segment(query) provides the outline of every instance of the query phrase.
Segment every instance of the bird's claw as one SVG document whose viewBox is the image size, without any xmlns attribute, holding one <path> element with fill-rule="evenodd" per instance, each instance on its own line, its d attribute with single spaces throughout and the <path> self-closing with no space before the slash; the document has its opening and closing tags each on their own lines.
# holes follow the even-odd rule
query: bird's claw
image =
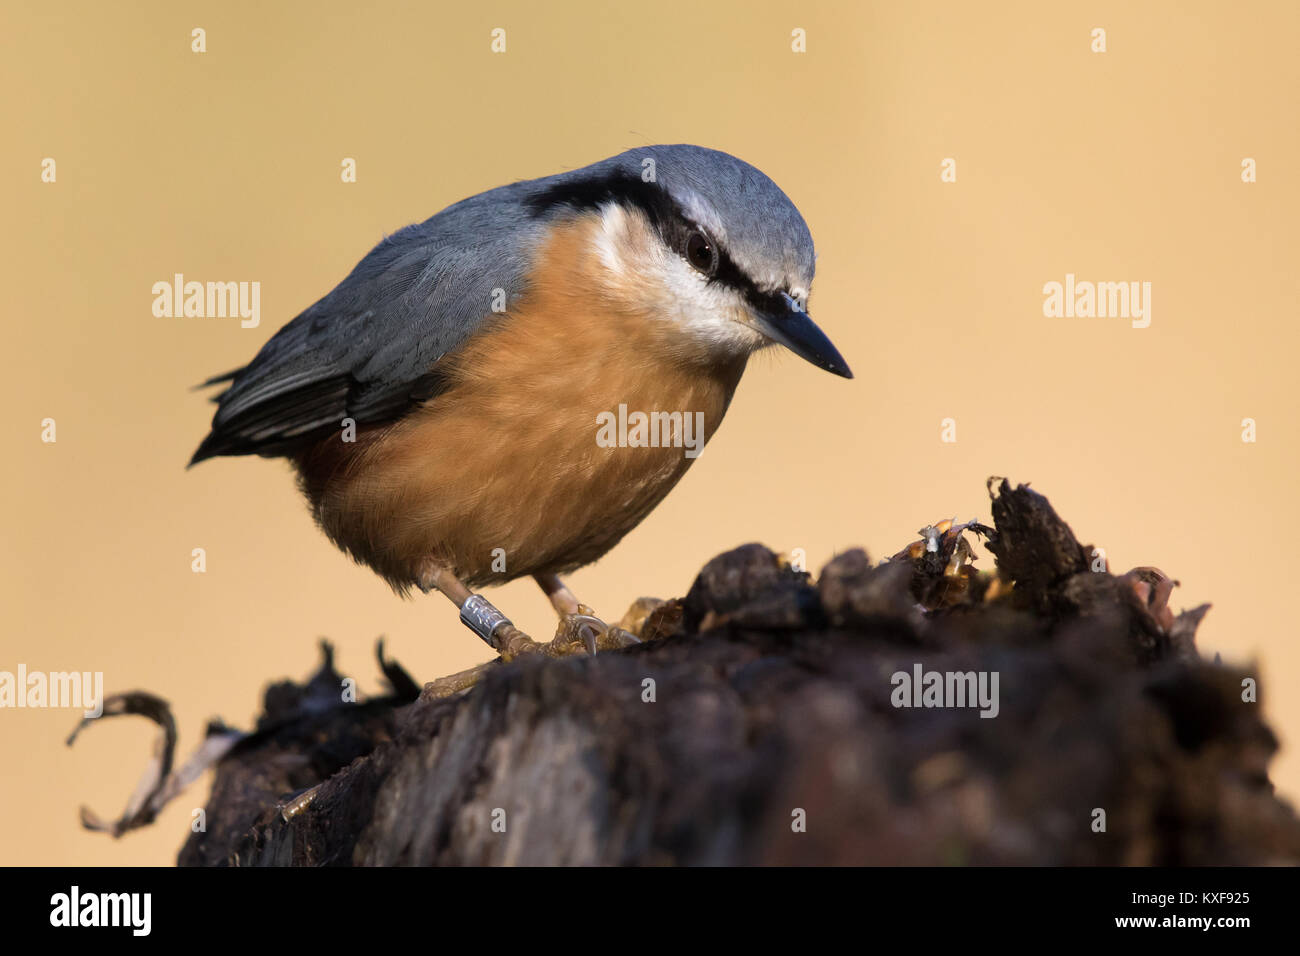
<svg viewBox="0 0 1300 956">
<path fill-rule="evenodd" d="M 494 641 L 503 661 L 508 662 L 524 654 L 539 654 L 556 658 L 582 654 L 593 655 L 601 651 L 617 650 L 641 643 L 636 636 L 619 627 L 608 625 L 584 607 L 580 607 L 577 613 L 566 615 L 561 618 L 554 637 L 549 643 L 537 642 L 511 625 L 500 628 L 494 636 Z"/>
<path fill-rule="evenodd" d="M 581 605 L 577 613 L 564 616 L 558 625 L 555 637 L 549 646 L 554 657 L 584 652 L 593 656 L 601 651 L 618 650 L 641 642 L 638 638 L 621 628 L 607 624 L 592 613 L 590 608 Z"/>
<path fill-rule="evenodd" d="M 571 617 L 573 627 L 588 655 L 593 656 L 597 653 L 598 645 L 598 638 L 604 634 L 608 629 L 606 625 L 593 615 L 581 613 Z M 562 622 L 560 631 L 565 630 Z"/>
</svg>

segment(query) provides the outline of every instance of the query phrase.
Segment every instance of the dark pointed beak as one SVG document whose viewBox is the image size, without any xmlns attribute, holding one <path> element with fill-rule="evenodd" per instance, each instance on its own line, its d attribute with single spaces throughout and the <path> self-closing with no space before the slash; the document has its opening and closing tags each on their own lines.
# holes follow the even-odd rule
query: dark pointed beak
<svg viewBox="0 0 1300 956">
<path fill-rule="evenodd" d="M 782 292 L 770 299 L 768 308 L 755 312 L 756 318 L 755 326 L 766 336 L 816 366 L 844 378 L 851 379 L 853 375 L 846 362 L 828 338 L 810 318 L 798 301 L 786 293 Z"/>
</svg>

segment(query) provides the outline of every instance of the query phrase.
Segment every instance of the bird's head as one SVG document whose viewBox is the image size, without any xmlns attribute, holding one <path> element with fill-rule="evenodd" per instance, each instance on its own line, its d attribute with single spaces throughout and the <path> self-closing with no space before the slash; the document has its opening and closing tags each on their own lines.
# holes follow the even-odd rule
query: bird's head
<svg viewBox="0 0 1300 956">
<path fill-rule="evenodd" d="M 743 356 L 777 342 L 816 366 L 847 378 L 853 377 L 843 357 L 807 314 L 806 304 L 816 268 L 812 235 L 797 208 L 778 186 L 760 170 L 728 154 L 687 144 L 635 149 L 587 167 L 537 182 L 529 201 L 535 215 L 562 216 L 575 209 L 600 216 L 592 239 L 608 293 L 644 310 L 652 321 L 666 321 L 711 351 Z"/>
</svg>

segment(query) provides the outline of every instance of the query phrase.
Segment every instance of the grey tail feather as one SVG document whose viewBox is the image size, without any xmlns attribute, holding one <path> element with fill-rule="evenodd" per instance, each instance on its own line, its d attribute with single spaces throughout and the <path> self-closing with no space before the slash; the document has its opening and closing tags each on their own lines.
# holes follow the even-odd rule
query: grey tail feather
<svg viewBox="0 0 1300 956">
<path fill-rule="evenodd" d="M 186 467 L 190 468 L 202 461 L 225 453 L 230 450 L 228 442 L 213 429 L 195 451 Z M 218 375 L 213 376 L 190 389 L 196 391 L 203 388 L 232 381 L 244 368 L 240 367 Z M 209 399 L 214 402 L 220 401 L 220 394 Z"/>
<path fill-rule="evenodd" d="M 197 390 L 211 386 L 231 381 L 245 368 L 241 366 L 228 372 L 213 376 L 202 382 L 197 385 L 193 386 L 191 390 Z"/>
<path fill-rule="evenodd" d="M 222 447 L 223 441 L 215 431 L 207 436 L 195 451 L 186 467 L 190 468 L 202 461 L 222 454 Z"/>
</svg>

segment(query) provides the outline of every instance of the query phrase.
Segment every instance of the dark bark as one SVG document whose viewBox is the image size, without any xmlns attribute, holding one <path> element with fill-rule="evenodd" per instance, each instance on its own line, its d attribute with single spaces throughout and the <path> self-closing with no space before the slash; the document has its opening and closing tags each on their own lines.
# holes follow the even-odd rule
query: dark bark
<svg viewBox="0 0 1300 956">
<path fill-rule="evenodd" d="M 836 556 L 815 581 L 755 544 L 709 561 L 684 599 L 657 607 L 640 628 L 645 644 L 592 658 L 524 659 L 490 669 L 478 687 L 449 699 L 420 698 L 398 667 L 386 665 L 393 696 L 363 704 L 343 704 L 331 659 L 307 685 L 280 684 L 270 690 L 260 729 L 221 759 L 203 833 L 193 833 L 180 855 L 181 864 L 1049 864 L 1244 864 L 1300 862 L 1300 821 L 1274 794 L 1266 770 L 1277 744 L 1256 703 L 1244 703 L 1242 681 L 1255 673 L 1199 658 L 1192 639 L 1204 607 L 1175 617 L 1164 604 L 1173 583 L 1152 568 L 1118 576 L 1090 570 L 1091 556 L 1039 494 L 1003 483 L 993 489 L 995 527 L 928 528 L 924 540 L 877 567 L 859 549 Z M 892 674 L 925 671 L 998 672 L 1000 710 L 991 720 L 971 708 L 894 707 Z M 987 534 L 999 571 L 977 574 L 962 552 L 967 534 Z M 312 802 L 290 818 L 279 809 L 293 792 L 322 783 Z M 1105 810 L 1106 832 L 1094 832 L 1095 810 Z"/>
</svg>

